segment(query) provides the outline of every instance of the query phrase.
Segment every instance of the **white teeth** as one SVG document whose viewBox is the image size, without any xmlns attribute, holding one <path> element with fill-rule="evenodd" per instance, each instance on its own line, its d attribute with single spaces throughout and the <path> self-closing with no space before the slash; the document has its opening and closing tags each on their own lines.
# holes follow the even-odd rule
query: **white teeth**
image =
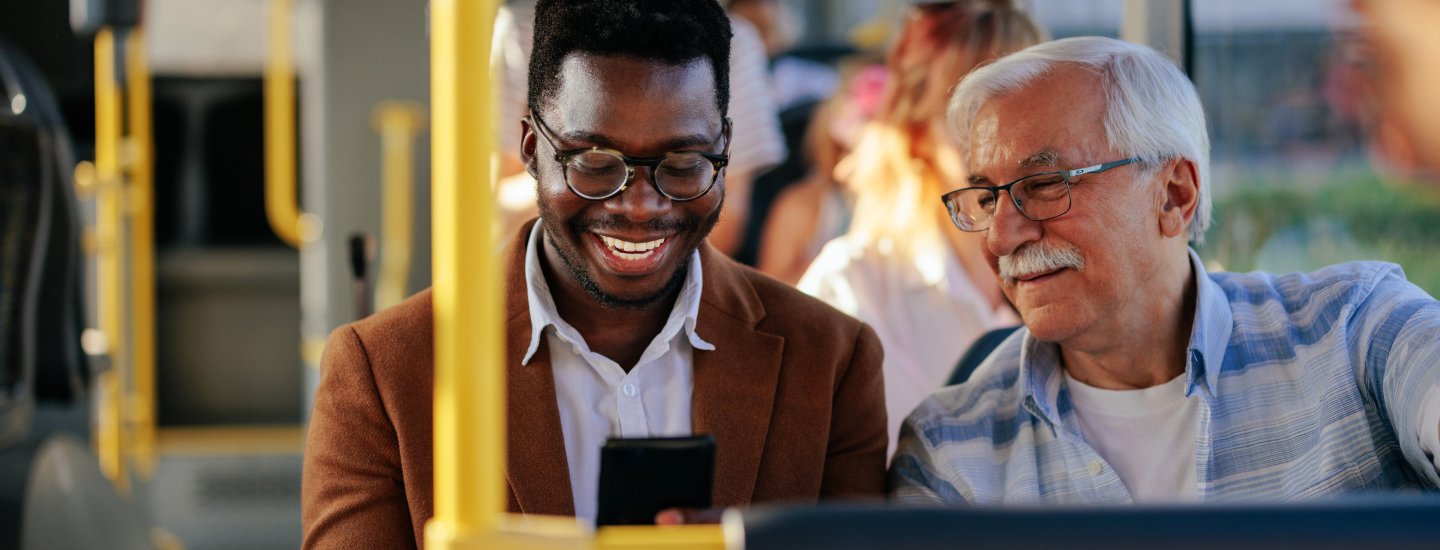
<svg viewBox="0 0 1440 550">
<path fill-rule="evenodd" d="M 618 256 L 625 259 L 636 260 L 649 256 L 652 251 L 664 243 L 666 239 L 663 238 L 642 243 L 635 243 L 601 235 L 602 241 Z"/>
</svg>

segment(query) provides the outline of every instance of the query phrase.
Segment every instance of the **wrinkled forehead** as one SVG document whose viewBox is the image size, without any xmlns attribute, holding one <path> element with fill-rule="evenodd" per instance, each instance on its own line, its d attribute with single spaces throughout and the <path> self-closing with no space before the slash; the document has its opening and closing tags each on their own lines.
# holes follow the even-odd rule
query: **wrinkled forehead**
<svg viewBox="0 0 1440 550">
<path fill-rule="evenodd" d="M 1106 99 L 1099 73 L 1078 67 L 1064 66 L 1049 71 L 1017 89 L 994 96 L 981 105 L 964 135 L 967 143 L 966 166 L 971 173 L 993 178 L 1021 171 L 1047 167 L 1062 167 L 1099 158 L 1109 150 L 1104 127 Z"/>
</svg>

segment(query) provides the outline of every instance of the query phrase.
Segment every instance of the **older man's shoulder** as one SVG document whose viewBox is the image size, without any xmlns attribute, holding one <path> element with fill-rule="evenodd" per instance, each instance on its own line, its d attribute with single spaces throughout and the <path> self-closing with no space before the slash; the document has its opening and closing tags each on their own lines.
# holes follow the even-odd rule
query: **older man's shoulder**
<svg viewBox="0 0 1440 550">
<path fill-rule="evenodd" d="M 1021 415 L 1024 391 L 1020 379 L 1020 357 L 1027 331 L 1023 328 L 1003 341 L 965 382 L 940 389 L 925 400 L 911 413 L 906 422 L 908 426 L 934 444 L 944 443 L 936 439 L 942 438 L 952 442 L 963 440 L 993 440 L 1008 435 L 1007 430 L 1018 427 L 1014 420 Z"/>
<path fill-rule="evenodd" d="M 1278 306 L 1291 317 L 1330 309 L 1327 305 L 1357 304 L 1367 299 L 1382 285 L 1388 283 L 1402 283 L 1408 286 L 1402 267 L 1392 263 L 1375 261 L 1354 261 L 1324 267 L 1313 271 L 1276 274 L 1263 272 L 1237 273 L 1220 272 L 1210 274 L 1211 279 L 1217 283 L 1226 295 L 1233 308 L 1271 310 Z"/>
</svg>

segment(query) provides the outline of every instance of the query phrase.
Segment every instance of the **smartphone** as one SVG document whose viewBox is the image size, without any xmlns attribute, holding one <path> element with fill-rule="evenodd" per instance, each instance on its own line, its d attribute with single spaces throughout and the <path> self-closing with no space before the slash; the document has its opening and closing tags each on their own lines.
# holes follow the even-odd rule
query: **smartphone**
<svg viewBox="0 0 1440 550">
<path fill-rule="evenodd" d="M 669 508 L 709 508 L 712 504 L 712 495 L 715 457 L 715 440 L 710 434 L 688 437 L 623 439 L 611 437 L 602 448 L 596 525 L 640 525 L 653 524 L 656 513 Z"/>
</svg>

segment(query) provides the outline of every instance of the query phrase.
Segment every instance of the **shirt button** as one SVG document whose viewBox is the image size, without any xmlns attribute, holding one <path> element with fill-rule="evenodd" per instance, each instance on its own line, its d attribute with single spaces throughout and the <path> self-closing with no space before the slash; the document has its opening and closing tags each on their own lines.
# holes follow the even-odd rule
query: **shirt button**
<svg viewBox="0 0 1440 550">
<path fill-rule="evenodd" d="M 1089 464 L 1088 469 L 1091 475 L 1099 475 L 1103 471 L 1104 467 L 1100 460 L 1092 460 Z"/>
<path fill-rule="evenodd" d="M 628 398 L 632 398 L 636 396 L 637 392 L 637 389 L 635 385 L 630 383 L 625 383 L 621 388 L 622 395 Z"/>
</svg>

